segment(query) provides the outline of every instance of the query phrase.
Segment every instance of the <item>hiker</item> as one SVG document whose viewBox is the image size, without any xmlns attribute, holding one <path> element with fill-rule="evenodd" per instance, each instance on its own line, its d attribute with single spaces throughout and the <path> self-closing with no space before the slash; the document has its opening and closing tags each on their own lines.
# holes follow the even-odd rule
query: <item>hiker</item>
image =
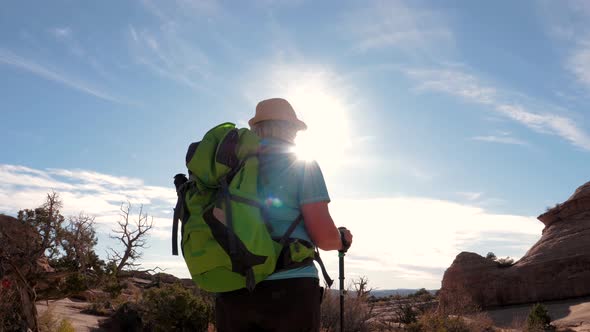
<svg viewBox="0 0 590 332">
<path fill-rule="evenodd" d="M 257 105 L 255 115 L 249 122 L 251 129 L 262 139 L 259 157 L 259 167 L 258 190 L 265 203 L 265 212 L 271 227 L 273 237 L 281 237 L 293 222 L 301 214 L 304 222 L 298 224 L 289 237 L 309 242 L 323 250 L 344 250 L 342 238 L 349 246 L 352 241 L 352 234 L 346 229 L 339 230 L 335 225 L 328 210 L 330 200 L 323 176 L 317 162 L 298 161 L 293 151 L 294 140 L 298 131 L 307 129 L 306 124 L 298 119 L 291 105 L 284 99 L 275 98 L 262 101 Z M 253 290 L 243 289 L 229 292 L 219 293 L 216 298 L 216 326 L 219 332 L 235 331 L 319 331 L 320 323 L 320 304 L 323 291 L 319 284 L 318 271 L 312 261 L 305 265 L 276 271 L 261 282 Z"/>
</svg>

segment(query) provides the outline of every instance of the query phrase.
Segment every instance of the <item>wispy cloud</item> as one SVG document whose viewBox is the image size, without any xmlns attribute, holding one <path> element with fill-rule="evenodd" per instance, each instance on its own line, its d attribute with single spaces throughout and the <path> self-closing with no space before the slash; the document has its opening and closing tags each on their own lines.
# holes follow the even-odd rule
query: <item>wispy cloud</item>
<svg viewBox="0 0 590 332">
<path fill-rule="evenodd" d="M 574 120 L 566 116 L 553 113 L 557 108 L 547 104 L 532 104 L 528 98 L 503 91 L 497 88 L 484 84 L 475 76 L 456 68 L 447 69 L 402 69 L 408 77 L 417 82 L 417 90 L 440 92 L 455 96 L 467 101 L 487 106 L 494 112 L 519 123 L 535 131 L 546 134 L 554 135 L 564 138 L 572 144 L 586 150 L 590 150 L 590 135 L 578 126 Z M 530 110 L 529 107 L 547 109 L 542 113 Z"/>
<path fill-rule="evenodd" d="M 209 60 L 207 56 L 198 47 L 182 38 L 177 31 L 178 28 L 173 22 L 163 26 L 158 30 L 151 30 L 145 29 L 139 30 L 132 26 L 129 26 L 128 34 L 130 39 L 130 48 L 137 63 L 145 66 L 158 75 L 178 82 L 194 89 L 201 90 L 206 89 L 205 81 L 209 76 L 208 68 Z"/>
<path fill-rule="evenodd" d="M 15 54 L 7 50 L 0 48 L 0 63 L 9 66 L 28 72 L 44 79 L 59 83 L 76 90 L 101 99 L 111 102 L 122 104 L 130 104 L 123 100 L 92 86 L 86 82 L 69 77 L 67 75 L 46 67 L 33 61 Z"/>
<path fill-rule="evenodd" d="M 69 52 L 77 57 L 85 59 L 87 56 L 86 52 L 79 42 L 75 38 L 72 29 L 68 27 L 59 27 L 48 30 L 54 36 L 56 40 L 66 46 L 66 47 Z"/>
<path fill-rule="evenodd" d="M 414 53 L 427 52 L 437 47 L 439 51 L 453 44 L 453 35 L 444 22 L 444 18 L 438 13 L 422 8 L 412 7 L 412 3 L 395 0 L 393 1 L 371 1 L 363 4 L 363 8 L 355 11 L 346 19 L 350 34 L 356 38 L 356 49 L 362 52 L 392 47 Z"/>
<path fill-rule="evenodd" d="M 475 201 L 479 199 L 483 196 L 483 193 L 481 192 L 457 192 L 458 195 L 468 200 L 469 201 Z"/>
<path fill-rule="evenodd" d="M 72 32 L 71 28 L 67 27 L 55 27 L 57 28 L 50 29 L 50 33 L 52 33 L 55 37 L 60 38 L 66 38 L 71 36 Z"/>
<path fill-rule="evenodd" d="M 478 136 L 472 137 L 473 140 L 485 142 L 496 143 L 516 145 L 527 146 L 529 145 L 529 143 L 523 140 L 513 137 L 506 135 L 489 135 L 487 136 Z"/>
<path fill-rule="evenodd" d="M 571 0 L 563 2 L 543 1 L 537 2 L 542 17 L 546 22 L 547 29 L 549 33 L 555 40 L 560 50 L 565 50 L 567 55 L 563 61 L 564 68 L 572 74 L 576 82 L 587 89 L 590 89 L 590 2 L 582 0 Z"/>
<path fill-rule="evenodd" d="M 577 46 L 573 49 L 572 53 L 567 60 L 566 64 L 566 68 L 573 73 L 579 82 L 589 88 L 590 88 L 590 34 L 587 40 L 582 41 L 578 42 Z"/>
<path fill-rule="evenodd" d="M 186 19 L 193 20 L 197 17 L 213 17 L 221 15 L 223 11 L 219 1 L 215 0 L 141 0 L 140 2 L 147 11 L 156 17 L 161 21 L 165 23 L 181 19 Z"/>
<path fill-rule="evenodd" d="M 212 74 L 211 69 L 212 64 L 209 56 L 200 45 L 204 39 L 209 43 L 230 44 L 219 35 L 211 23 L 215 21 L 221 25 L 229 24 L 234 21 L 227 18 L 227 13 L 219 1 L 215 0 L 173 0 L 169 1 L 155 0 L 139 0 L 142 7 L 158 21 L 157 27 L 142 25 L 130 25 L 127 34 L 130 50 L 135 62 L 147 68 L 154 74 L 179 83 L 199 92 L 215 93 L 210 87 L 212 82 L 219 80 L 218 76 Z"/>
<path fill-rule="evenodd" d="M 488 86 L 483 86 L 475 76 L 465 73 L 453 68 L 447 69 L 426 69 L 422 68 L 416 69 L 404 69 L 405 74 L 412 79 L 418 82 L 417 91 L 433 91 L 442 92 L 460 97 L 469 101 L 484 104 L 493 104 L 498 97 L 496 89 Z"/>
</svg>

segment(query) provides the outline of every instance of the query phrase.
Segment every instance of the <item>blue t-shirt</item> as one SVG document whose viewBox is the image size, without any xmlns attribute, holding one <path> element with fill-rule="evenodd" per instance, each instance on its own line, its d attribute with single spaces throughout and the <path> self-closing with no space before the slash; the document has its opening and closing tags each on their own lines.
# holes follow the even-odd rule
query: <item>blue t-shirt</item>
<svg viewBox="0 0 590 332">
<path fill-rule="evenodd" d="M 330 200 L 322 173 L 317 162 L 298 160 L 292 151 L 293 145 L 284 141 L 270 138 L 265 138 L 261 143 L 266 152 L 259 155 L 260 167 L 258 185 L 259 191 L 267 207 L 268 218 L 271 226 L 273 237 L 282 237 L 292 223 L 301 214 L 300 205 L 324 201 L 329 202 Z M 278 272 L 269 276 L 266 280 L 274 280 L 291 278 L 310 277 L 318 278 L 318 272 L 314 264 L 304 267 Z M 296 238 L 312 242 L 302 221 L 291 234 L 291 238 Z"/>
</svg>

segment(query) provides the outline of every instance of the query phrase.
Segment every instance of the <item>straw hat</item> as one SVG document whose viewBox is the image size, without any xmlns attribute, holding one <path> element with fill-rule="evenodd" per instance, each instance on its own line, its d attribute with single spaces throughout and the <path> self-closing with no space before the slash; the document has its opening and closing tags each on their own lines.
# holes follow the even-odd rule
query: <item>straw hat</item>
<svg viewBox="0 0 590 332">
<path fill-rule="evenodd" d="M 307 126 L 304 122 L 298 119 L 294 110 L 287 100 L 280 98 L 274 98 L 260 101 L 257 106 L 255 116 L 247 122 L 251 127 L 258 122 L 270 120 L 281 120 L 290 122 L 296 125 L 299 130 L 306 130 Z"/>
</svg>

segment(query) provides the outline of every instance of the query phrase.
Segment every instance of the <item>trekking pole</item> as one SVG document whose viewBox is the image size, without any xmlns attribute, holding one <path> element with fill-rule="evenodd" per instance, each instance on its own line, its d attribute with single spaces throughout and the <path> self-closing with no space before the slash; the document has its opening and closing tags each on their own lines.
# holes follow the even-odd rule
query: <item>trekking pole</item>
<svg viewBox="0 0 590 332">
<path fill-rule="evenodd" d="M 344 231 L 347 229 L 344 227 L 339 227 L 338 230 L 339 230 L 342 244 L 342 249 L 340 250 L 338 255 L 339 259 L 339 271 L 340 293 L 340 332 L 344 332 L 344 283 L 345 276 L 344 275 L 344 257 L 350 245 L 346 239 L 345 240 Z"/>
</svg>

